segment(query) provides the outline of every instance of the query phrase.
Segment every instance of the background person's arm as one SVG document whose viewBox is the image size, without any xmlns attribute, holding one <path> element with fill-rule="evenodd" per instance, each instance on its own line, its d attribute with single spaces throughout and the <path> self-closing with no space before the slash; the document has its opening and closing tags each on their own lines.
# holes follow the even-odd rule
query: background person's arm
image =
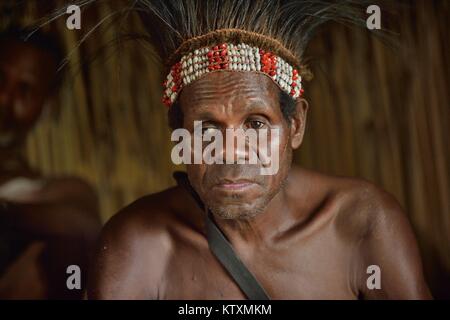
<svg viewBox="0 0 450 320">
<path fill-rule="evenodd" d="M 25 201 L 16 201 L 8 199 L 0 199 L 0 219 L 11 228 L 19 232 L 23 232 L 28 234 L 30 238 L 43 239 L 57 237 L 66 237 L 81 238 L 93 241 L 98 234 L 101 227 L 101 222 L 97 206 L 97 198 L 95 192 L 85 183 L 78 179 L 72 178 L 60 179 L 50 182 L 32 199 Z"/>
</svg>

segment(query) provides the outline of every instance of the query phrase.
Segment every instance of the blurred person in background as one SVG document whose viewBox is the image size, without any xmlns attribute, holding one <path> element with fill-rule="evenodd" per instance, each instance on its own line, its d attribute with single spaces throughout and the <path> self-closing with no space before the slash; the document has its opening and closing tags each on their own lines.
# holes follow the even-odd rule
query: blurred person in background
<svg viewBox="0 0 450 320">
<path fill-rule="evenodd" d="M 0 299 L 81 299 L 85 281 L 83 272 L 87 266 L 91 244 L 94 242 L 101 225 L 100 217 L 98 213 L 96 192 L 84 181 L 75 177 L 45 177 L 29 165 L 24 155 L 24 149 L 27 136 L 35 125 L 51 97 L 57 93 L 60 82 L 58 67 L 63 55 L 57 41 L 50 36 L 37 31 L 27 38 L 30 32 L 15 28 L 0 32 Z M 68 277 L 67 268 L 71 265 L 78 265 L 81 270 L 81 289 L 68 290 L 66 282 Z"/>
</svg>

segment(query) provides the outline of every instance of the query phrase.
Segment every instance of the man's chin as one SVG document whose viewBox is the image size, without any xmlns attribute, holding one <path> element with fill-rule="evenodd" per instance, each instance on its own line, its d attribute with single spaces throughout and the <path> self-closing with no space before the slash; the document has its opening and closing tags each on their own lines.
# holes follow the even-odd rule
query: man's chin
<svg viewBox="0 0 450 320">
<path fill-rule="evenodd" d="M 208 206 L 212 213 L 219 218 L 223 219 L 246 220 L 250 219 L 254 217 L 265 210 L 261 207 L 250 206 L 247 204 L 232 204 L 222 205 L 218 204 L 216 205 L 213 204 Z"/>
</svg>

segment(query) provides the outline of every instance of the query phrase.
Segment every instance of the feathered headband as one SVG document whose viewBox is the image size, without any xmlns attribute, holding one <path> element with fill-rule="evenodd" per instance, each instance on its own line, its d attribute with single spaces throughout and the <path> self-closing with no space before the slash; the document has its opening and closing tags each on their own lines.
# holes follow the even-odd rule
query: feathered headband
<svg viewBox="0 0 450 320">
<path fill-rule="evenodd" d="M 138 4 L 143 22 L 149 34 L 152 43 L 158 51 L 160 56 L 165 58 L 168 74 L 164 84 L 164 103 L 169 107 L 175 102 L 183 88 L 208 73 L 222 71 L 258 72 L 269 77 L 285 92 L 295 99 L 302 95 L 302 77 L 307 79 L 309 74 L 301 59 L 307 44 L 316 28 L 325 22 L 331 20 L 345 23 L 360 24 L 365 23 L 361 17 L 363 12 L 361 2 L 357 5 L 353 1 L 263 0 L 139 0 Z"/>
<path fill-rule="evenodd" d="M 211 32 L 204 35 L 187 40 L 175 53 L 184 52 L 180 60 L 174 63 L 166 79 L 163 83 L 164 92 L 163 103 L 169 107 L 176 99 L 182 88 L 210 72 L 229 70 L 230 71 L 249 71 L 262 73 L 270 77 L 281 89 L 294 98 L 301 96 L 303 92 L 301 85 L 301 75 L 296 67 L 297 63 L 295 56 L 282 46 L 278 41 L 256 34 L 236 29 L 223 29 Z M 260 46 L 250 45 L 257 43 L 257 39 L 267 43 L 271 43 L 275 50 L 269 51 Z M 208 38 L 214 39 L 217 44 L 207 46 Z"/>
</svg>

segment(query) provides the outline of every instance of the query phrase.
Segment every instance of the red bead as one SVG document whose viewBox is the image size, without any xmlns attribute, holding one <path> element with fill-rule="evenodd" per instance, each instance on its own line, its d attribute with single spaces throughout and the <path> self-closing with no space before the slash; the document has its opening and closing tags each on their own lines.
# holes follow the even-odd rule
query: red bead
<svg viewBox="0 0 450 320">
<path fill-rule="evenodd" d="M 276 74 L 277 73 L 273 70 L 272 71 L 271 70 L 269 74 L 271 75 L 269 76 L 275 76 Z"/>
<path fill-rule="evenodd" d="M 214 61 L 217 62 L 221 62 L 221 57 L 217 56 L 218 57 L 215 57 Z"/>
<path fill-rule="evenodd" d="M 170 106 L 171 102 L 169 98 L 168 97 L 164 97 L 162 100 L 163 103 L 168 107 Z"/>
<path fill-rule="evenodd" d="M 295 74 L 292 78 L 292 80 L 297 80 L 298 78 L 297 74 L 296 76 Z"/>
<path fill-rule="evenodd" d="M 209 70 L 214 70 L 214 65 L 210 64 L 208 67 Z"/>
<path fill-rule="evenodd" d="M 298 73 L 297 69 L 294 69 L 293 71 L 293 75 L 298 75 Z"/>
<path fill-rule="evenodd" d="M 224 43 L 219 46 L 223 49 L 226 49 L 227 46 L 226 43 Z"/>
<path fill-rule="evenodd" d="M 172 88 L 172 91 L 175 92 L 176 92 L 178 88 L 177 87 L 175 84 Z"/>
<path fill-rule="evenodd" d="M 294 96 L 295 94 L 295 90 L 292 89 L 290 93 L 291 96 Z"/>
<path fill-rule="evenodd" d="M 213 55 L 215 53 L 212 51 L 208 51 L 207 55 L 210 59 Z"/>
<path fill-rule="evenodd" d="M 220 53 L 221 56 L 226 56 L 227 54 L 227 50 L 225 49 L 223 49 Z"/>
<path fill-rule="evenodd" d="M 227 69 L 228 67 L 228 63 L 224 63 L 223 65 L 222 63 L 222 69 Z"/>
<path fill-rule="evenodd" d="M 220 64 L 217 64 L 214 66 L 216 70 L 220 69 L 221 68 Z"/>
<path fill-rule="evenodd" d="M 215 51 L 216 51 L 220 48 L 218 46 L 214 46 L 213 49 Z"/>
<path fill-rule="evenodd" d="M 292 82 L 291 86 L 294 87 L 296 87 L 297 83 L 296 85 L 296 82 Z"/>
</svg>

